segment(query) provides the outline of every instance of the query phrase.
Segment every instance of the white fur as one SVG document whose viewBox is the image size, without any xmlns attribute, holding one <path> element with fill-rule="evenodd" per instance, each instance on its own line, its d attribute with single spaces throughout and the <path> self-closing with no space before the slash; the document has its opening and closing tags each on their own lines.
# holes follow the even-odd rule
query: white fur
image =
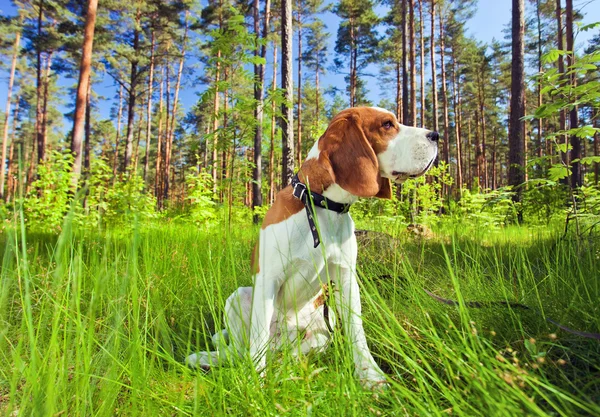
<svg viewBox="0 0 600 417">
<path fill-rule="evenodd" d="M 430 131 L 426 129 L 399 125 L 400 130 L 397 136 L 389 142 L 386 150 L 378 155 L 381 175 L 396 181 L 400 181 L 412 176 L 418 176 L 424 174 L 431 165 L 437 154 L 437 143 L 426 137 Z"/>
<path fill-rule="evenodd" d="M 336 315 L 342 323 L 345 336 L 349 338 L 357 377 L 369 387 L 386 382 L 383 373 L 375 362 L 368 347 L 361 317 L 361 305 L 356 269 L 357 244 L 354 232 L 354 223 L 349 213 L 339 214 L 328 210 L 316 209 L 316 218 L 322 244 L 315 249 L 305 209 L 278 223 L 269 225 L 260 231 L 258 264 L 259 271 L 254 278 L 254 286 L 238 288 L 227 300 L 224 313 L 226 329 L 212 336 L 217 351 L 189 355 L 185 362 L 193 366 L 207 367 L 230 361 L 249 354 L 259 372 L 264 373 L 267 354 L 286 345 L 294 348 L 295 354 L 324 350 L 331 337 L 324 318 L 322 305 L 315 307 L 315 301 L 322 293 L 322 285 L 332 282 L 335 311 L 330 310 L 330 324 L 334 327 Z M 431 142 L 424 136 L 430 131 L 402 126 L 399 135 L 391 141 L 386 151 L 378 156 L 382 176 L 395 179 L 394 170 L 416 176 L 424 171 L 437 152 L 437 144 Z M 325 196 L 341 203 L 354 202 L 358 198 L 334 183 L 323 192 Z M 318 140 L 309 153 L 306 159 L 319 158 Z"/>
</svg>

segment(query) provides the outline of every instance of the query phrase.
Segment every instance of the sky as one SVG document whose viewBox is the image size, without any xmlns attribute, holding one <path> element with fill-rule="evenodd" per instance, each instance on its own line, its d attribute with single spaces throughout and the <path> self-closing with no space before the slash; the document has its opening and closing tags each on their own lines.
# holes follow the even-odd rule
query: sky
<svg viewBox="0 0 600 417">
<path fill-rule="evenodd" d="M 482 42 L 489 43 L 494 39 L 501 40 L 505 37 L 503 31 L 511 22 L 511 0 L 479 0 L 476 13 L 466 25 L 467 33 Z M 587 24 L 600 20 L 600 0 L 574 0 L 574 8 L 584 15 L 583 22 Z M 191 79 L 182 89 L 180 94 L 182 107 L 186 111 L 191 108 L 197 100 L 202 87 L 192 85 Z M 332 13 L 327 12 L 322 17 L 331 35 L 330 40 L 330 63 L 333 59 L 335 39 L 340 19 Z M 366 82 L 369 93 L 369 98 L 376 104 L 382 99 L 382 91 L 389 90 L 382 87 L 377 77 L 366 77 Z M 93 86 L 96 93 L 107 98 L 115 97 L 117 93 L 114 83 L 108 75 L 102 82 Z M 322 80 L 322 86 L 332 85 L 342 90 L 345 88 L 344 76 L 330 71 Z M 0 103 L 4 103 L 7 91 L 9 72 L 0 70 Z M 16 11 L 9 0 L 0 0 L 0 15 L 15 15 Z M 100 119 L 109 118 L 112 104 L 109 100 L 103 100 L 99 104 Z M 594 33 L 590 32 L 582 32 L 577 35 L 576 46 L 582 47 Z M 68 79 L 59 80 L 60 85 L 67 87 L 73 85 L 75 81 Z M 71 122 L 65 118 L 63 130 L 69 130 Z M 297 48 L 297 39 L 294 35 L 294 43 L 293 50 L 295 55 Z M 378 13 L 385 13 L 385 9 L 379 6 Z M 526 14 L 530 6 L 529 1 L 526 0 Z M 294 57 L 294 77 L 296 77 L 295 70 L 297 64 Z M 377 73 L 375 67 L 372 72 Z M 2 113 L 6 109 L 2 106 Z M 66 106 L 63 111 L 68 112 Z M 63 99 L 68 101 L 68 96 Z"/>
</svg>

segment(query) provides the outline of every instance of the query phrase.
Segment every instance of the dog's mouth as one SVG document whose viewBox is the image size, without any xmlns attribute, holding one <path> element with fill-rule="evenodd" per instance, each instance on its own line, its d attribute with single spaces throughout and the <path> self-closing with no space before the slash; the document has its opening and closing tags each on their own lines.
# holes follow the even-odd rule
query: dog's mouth
<svg viewBox="0 0 600 417">
<path fill-rule="evenodd" d="M 435 158 L 432 158 L 424 169 L 418 173 L 414 174 L 405 173 L 405 172 L 394 171 L 393 170 L 392 175 L 396 177 L 394 181 L 396 182 L 396 183 L 405 181 L 407 179 L 412 179 L 417 178 L 423 175 L 430 169 L 434 162 Z"/>
</svg>

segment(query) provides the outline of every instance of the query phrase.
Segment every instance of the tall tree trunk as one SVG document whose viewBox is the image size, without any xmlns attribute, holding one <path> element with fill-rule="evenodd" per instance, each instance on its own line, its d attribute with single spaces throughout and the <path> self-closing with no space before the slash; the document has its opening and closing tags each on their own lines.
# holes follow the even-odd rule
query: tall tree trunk
<svg viewBox="0 0 600 417">
<path fill-rule="evenodd" d="M 410 120 L 411 126 L 417 126 L 417 111 L 416 88 L 416 53 L 415 30 L 414 0 L 409 0 L 409 33 L 410 55 L 410 91 L 410 100 L 411 104 L 410 111 Z"/>
<path fill-rule="evenodd" d="M 131 162 L 133 150 L 135 111 L 138 77 L 138 59 L 135 55 L 138 53 L 139 49 L 140 33 L 139 28 L 141 16 L 139 9 L 136 15 L 136 20 L 132 44 L 134 56 L 131 61 L 129 94 L 128 101 L 128 114 L 126 140 L 124 157 L 123 172 L 127 174 L 127 170 Z"/>
<path fill-rule="evenodd" d="M 459 124 L 460 116 L 460 84 L 457 76 L 458 66 L 455 49 L 452 47 L 452 74 L 453 94 L 453 106 L 455 122 L 454 125 L 455 130 L 456 150 L 457 172 L 457 189 L 459 195 L 461 194 L 463 181 L 462 166 L 462 159 L 460 123 Z"/>
<path fill-rule="evenodd" d="M 154 193 L 157 199 L 157 205 L 159 210 L 163 208 L 162 189 L 162 171 L 164 147 L 163 145 L 164 141 L 163 121 L 164 111 L 164 94 L 166 79 L 166 65 L 163 66 L 162 75 L 160 83 L 159 102 L 159 117 L 157 129 L 157 152 L 155 164 L 155 176 Z"/>
<path fill-rule="evenodd" d="M 397 59 L 396 64 L 396 116 L 398 120 L 402 121 L 403 112 L 402 91 L 402 64 L 400 59 Z"/>
<path fill-rule="evenodd" d="M 36 133 L 38 152 L 37 159 L 40 164 L 45 158 L 45 147 L 43 129 L 43 90 L 44 90 L 42 78 L 43 69 L 42 68 L 42 54 L 41 45 L 42 33 L 43 15 L 44 1 L 40 0 L 38 5 L 39 9 L 37 28 L 37 33 L 38 39 L 36 43 L 36 125 Z M 29 185 L 30 181 L 28 181 L 28 187 Z"/>
<path fill-rule="evenodd" d="M 13 174 L 14 168 L 14 154 L 15 142 L 17 127 L 17 123 L 19 118 L 20 100 L 19 94 L 15 102 L 15 107 L 13 115 L 13 126 L 11 136 L 11 142 L 9 150 L 8 158 L 7 173 L 7 191 L 5 195 L 5 202 L 10 201 L 14 188 L 14 178 Z"/>
<path fill-rule="evenodd" d="M 418 0 L 419 6 L 419 28 L 420 50 L 420 126 L 423 127 L 425 126 L 425 76 L 424 45 L 424 31 L 423 8 L 423 0 Z"/>
<path fill-rule="evenodd" d="M 282 116 L 281 120 L 282 132 L 282 185 L 284 186 L 288 184 L 294 174 L 294 152 L 293 129 L 293 89 L 292 66 L 292 4 L 291 0 L 282 0 L 282 66 L 282 82 L 281 87 L 284 91 L 284 97 L 285 101 L 282 105 Z"/>
<path fill-rule="evenodd" d="M 5 195 L 5 168 L 7 147 L 9 126 L 9 119 L 11 107 L 12 92 L 14 84 L 14 79 L 15 75 L 17 58 L 19 54 L 21 32 L 20 30 L 16 32 L 13 50 L 7 95 L 6 108 L 4 122 L 2 144 L 2 151 L 0 171 L 0 199 L 4 199 Z M 20 17 L 20 21 L 22 21 L 22 17 Z"/>
<path fill-rule="evenodd" d="M 583 184 L 582 166 L 579 160 L 582 156 L 582 148 L 580 139 L 576 134 L 571 134 L 570 140 L 571 148 L 571 176 L 571 188 L 580 188 Z M 566 48 L 569 52 L 567 56 L 567 62 L 569 67 L 575 64 L 575 60 L 573 26 L 573 0 L 566 0 Z M 569 129 L 574 129 L 578 127 L 578 113 L 577 106 L 574 106 L 569 112 Z M 568 78 L 572 88 L 576 88 L 577 80 L 575 74 L 571 73 Z"/>
<path fill-rule="evenodd" d="M 151 138 L 152 118 L 152 100 L 153 92 L 154 60 L 155 38 L 155 33 L 153 29 L 151 32 L 151 51 L 149 72 L 148 89 L 147 109 L 146 132 L 146 143 L 145 158 L 143 174 L 144 183 L 148 186 L 148 180 L 149 162 Z"/>
<path fill-rule="evenodd" d="M 119 102 L 118 107 L 117 126 L 115 138 L 115 149 L 113 161 L 113 183 L 116 179 L 116 176 L 118 168 L 119 146 L 120 137 L 121 129 L 122 116 L 123 106 L 123 87 L 121 84 L 119 91 Z"/>
<path fill-rule="evenodd" d="M 218 85 L 220 80 L 221 64 L 221 50 L 217 50 L 217 60 L 215 72 L 215 82 L 214 80 L 215 88 L 213 106 L 213 127 L 212 132 L 213 136 L 212 153 L 212 170 L 211 170 L 213 182 L 213 193 L 216 197 L 217 191 L 217 168 L 218 134 L 218 128 L 219 120 L 218 116 L 220 104 L 219 102 L 220 98 Z"/>
<path fill-rule="evenodd" d="M 273 98 L 277 88 L 277 57 L 278 53 L 277 49 L 277 45 L 274 41 L 273 46 L 273 64 L 272 87 L 271 114 L 271 133 L 270 138 L 269 161 L 269 188 L 270 192 L 269 199 L 269 203 L 272 204 L 274 200 L 275 192 L 275 176 L 274 143 L 276 127 L 275 101 Z"/>
<path fill-rule="evenodd" d="M 302 25 L 303 25 L 301 13 L 299 9 L 297 13 L 298 31 L 298 66 L 297 81 L 298 85 L 297 90 L 297 132 L 296 145 L 297 163 L 300 167 L 302 163 L 302 34 L 303 36 Z"/>
<path fill-rule="evenodd" d="M 523 128 L 521 119 L 525 113 L 524 103 L 525 95 L 524 72 L 524 0 L 512 0 L 512 63 L 511 72 L 512 76 L 511 87 L 511 102 L 509 122 L 509 168 L 508 181 L 509 185 L 517 188 L 513 198 L 516 202 L 521 202 L 521 189 L 520 185 L 524 182 L 524 147 Z M 522 213 L 520 209 L 518 215 L 520 222 L 522 219 Z"/>
<path fill-rule="evenodd" d="M 538 54 L 537 58 L 538 66 L 538 73 L 541 73 L 543 68 L 542 65 L 542 32 L 541 19 L 540 0 L 536 0 L 536 7 L 537 29 L 537 50 Z M 542 140 L 542 131 L 543 125 L 542 118 L 537 118 L 537 155 L 540 159 L 543 155 Z M 542 78 L 540 77 L 537 84 L 537 108 L 541 107 L 542 103 Z"/>
<path fill-rule="evenodd" d="M 435 47 L 435 0 L 431 0 L 431 24 L 430 47 L 431 63 L 432 85 L 432 91 L 433 111 L 432 109 L 433 128 L 434 132 L 439 130 L 438 123 L 438 104 L 437 89 L 436 70 Z"/>
<path fill-rule="evenodd" d="M 556 10 L 555 10 L 557 26 L 557 44 L 559 50 L 564 50 L 563 36 L 562 17 L 562 11 L 561 0 L 556 0 Z M 564 131 L 566 130 L 566 120 L 565 111 L 561 110 L 559 114 L 559 130 Z M 564 60 L 563 55 L 559 55 L 557 63 L 558 67 L 558 71 L 561 75 L 565 73 L 564 64 Z M 568 163 L 568 152 L 561 152 L 561 157 L 562 161 L 566 166 Z M 567 142 L 567 138 L 566 134 L 561 134 L 558 138 L 562 137 L 562 141 L 566 146 Z M 568 183 L 568 179 L 566 178 L 560 182 Z"/>
<path fill-rule="evenodd" d="M 47 139 L 48 113 L 49 90 L 50 84 L 51 66 L 53 51 L 50 51 L 46 57 L 46 67 L 43 84 L 43 95 L 42 114 L 42 118 L 41 131 L 42 137 L 43 151 L 40 158 L 40 151 L 38 146 L 38 161 L 44 161 L 45 159 L 46 149 L 48 140 Z"/>
<path fill-rule="evenodd" d="M 596 157 L 600 155 L 599 143 L 600 139 L 600 133 L 596 132 L 593 139 L 594 155 Z M 600 172 L 600 164 L 596 162 L 594 165 L 594 179 L 595 185 L 598 185 Z M 596 109 L 594 124 L 596 128 L 600 128 L 600 111 Z"/>
<path fill-rule="evenodd" d="M 188 16 L 189 12 L 186 12 L 185 23 L 185 27 L 181 50 L 181 55 L 178 68 L 175 88 L 173 102 L 172 113 L 170 119 L 170 123 L 167 123 L 166 129 L 167 137 L 167 144 L 165 150 L 165 172 L 164 195 L 165 200 L 169 198 L 169 179 L 172 147 L 174 135 L 176 118 L 178 107 L 178 100 L 181 81 L 186 52 L 188 29 Z M 169 94 L 169 89 L 167 89 L 167 94 Z M 167 113 L 168 111 L 168 105 L 167 107 Z"/>
<path fill-rule="evenodd" d="M 349 17 L 350 33 L 350 58 L 349 62 L 350 68 L 350 107 L 354 107 L 356 104 L 357 74 L 356 59 L 357 52 L 356 49 L 356 39 L 354 15 Z"/>
<path fill-rule="evenodd" d="M 91 145 L 91 72 L 88 76 L 86 99 L 85 116 L 85 126 L 84 155 L 83 168 L 84 178 L 89 178 L 90 171 Z"/>
<path fill-rule="evenodd" d="M 406 13 L 407 15 L 407 0 L 402 0 L 402 16 L 401 20 L 402 32 L 402 94 L 403 101 L 402 118 L 401 124 L 410 124 L 410 117 L 408 77 L 408 69 L 407 32 Z"/>
<path fill-rule="evenodd" d="M 265 67 L 263 64 L 258 65 L 254 64 L 255 77 L 254 90 L 254 96 L 257 104 L 254 113 L 256 123 L 254 141 L 254 158 L 253 181 L 253 197 L 252 206 L 253 212 L 256 207 L 262 206 L 263 202 L 262 193 L 262 135 L 264 112 L 264 89 Z M 266 60 L 266 43 L 268 34 L 270 6 L 270 0 L 266 0 L 265 6 L 263 32 L 262 37 L 263 43 L 260 49 L 260 57 Z M 259 0 L 254 0 L 254 27 L 257 43 L 260 37 L 259 29 L 260 25 L 259 12 Z M 257 213 L 254 213 L 253 218 L 254 223 L 257 224 L 260 219 Z M 258 56 L 258 44 L 256 44 L 255 56 Z M 301 92 L 299 91 L 299 99 Z M 301 61 L 299 56 L 299 62 Z"/>
<path fill-rule="evenodd" d="M 73 134 L 71 144 L 71 152 L 74 157 L 72 172 L 72 189 L 76 189 L 81 172 L 82 164 L 82 140 L 84 133 L 84 127 L 86 115 L 86 108 L 89 101 L 89 88 L 91 76 L 91 66 L 95 25 L 98 0 L 89 0 L 87 9 L 81 60 L 74 119 Z"/>
<path fill-rule="evenodd" d="M 440 50 L 441 72 L 441 85 L 443 101 L 443 127 L 444 131 L 443 136 L 444 140 L 443 149 L 443 161 L 449 165 L 450 153 L 449 139 L 448 102 L 446 80 L 445 57 L 444 26 L 442 15 L 440 12 L 439 17 L 439 30 Z"/>
</svg>

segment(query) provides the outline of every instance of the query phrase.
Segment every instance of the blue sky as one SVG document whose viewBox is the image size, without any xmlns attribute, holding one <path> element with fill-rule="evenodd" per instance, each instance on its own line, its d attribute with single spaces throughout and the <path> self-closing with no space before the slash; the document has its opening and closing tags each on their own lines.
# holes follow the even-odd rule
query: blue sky
<svg viewBox="0 0 600 417">
<path fill-rule="evenodd" d="M 503 39 L 504 35 L 502 31 L 511 21 L 511 0 L 479 0 L 477 11 L 474 16 L 467 24 L 467 33 L 482 42 L 488 43 L 494 39 Z M 600 20 L 600 0 L 575 0 L 575 6 L 584 16 L 583 23 L 589 23 Z M 182 106 L 185 110 L 189 109 L 197 100 L 200 87 L 196 87 L 189 81 L 187 85 L 182 88 L 181 95 Z M 330 62 L 333 58 L 333 51 L 339 20 L 333 13 L 326 13 L 323 18 L 331 34 L 330 53 Z M 116 90 L 111 79 L 107 75 L 102 83 L 94 85 L 95 92 L 107 98 L 116 96 Z M 376 77 L 367 77 L 366 80 L 371 99 L 375 104 L 382 98 L 381 88 Z M 345 88 L 344 76 L 332 73 L 327 73 L 322 82 L 322 86 L 333 85 L 341 89 Z M 4 103 L 8 81 L 8 73 L 0 70 L 0 103 Z M 0 11 L 5 15 L 14 15 L 16 11 L 9 0 L 0 0 Z M 110 108 L 112 104 L 108 100 L 100 102 L 100 118 L 109 118 Z M 594 34 L 589 32 L 579 33 L 576 42 L 577 46 L 582 46 Z M 66 86 L 73 85 L 74 80 L 61 80 L 60 84 Z M 63 129 L 70 129 L 70 121 L 65 119 Z M 297 40 L 294 36 L 294 45 L 293 50 L 295 54 L 297 47 Z M 526 8 L 531 7 L 528 3 L 526 0 Z M 68 97 L 64 97 L 65 101 L 68 101 Z M 1 111 L 5 112 L 3 105 Z"/>
</svg>

